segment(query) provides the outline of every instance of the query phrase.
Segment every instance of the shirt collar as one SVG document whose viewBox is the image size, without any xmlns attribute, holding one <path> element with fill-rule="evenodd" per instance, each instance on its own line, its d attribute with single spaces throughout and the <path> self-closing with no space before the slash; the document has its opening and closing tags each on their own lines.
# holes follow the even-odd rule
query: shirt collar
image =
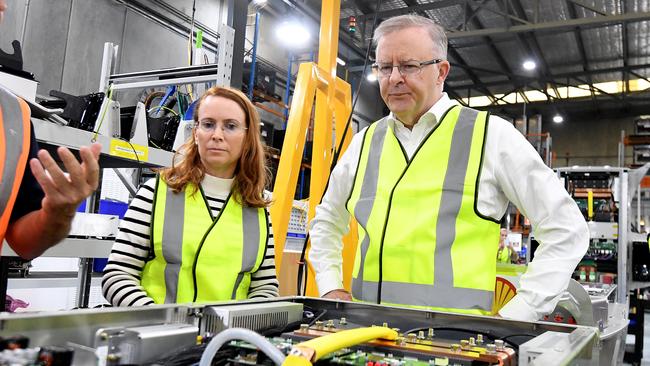
<svg viewBox="0 0 650 366">
<path fill-rule="evenodd" d="M 426 112 L 421 116 L 416 125 L 423 123 L 426 125 L 437 125 L 448 109 L 458 104 L 458 102 L 449 98 L 447 94 L 443 92 L 440 99 Z M 388 121 L 390 126 L 394 127 L 396 123 L 405 128 L 403 124 L 395 118 L 395 117 L 392 111 L 388 116 Z"/>
<path fill-rule="evenodd" d="M 217 177 L 206 173 L 202 181 L 202 185 L 204 192 L 207 196 L 214 197 L 223 197 L 227 196 L 230 192 L 235 178 L 226 179 Z"/>
</svg>

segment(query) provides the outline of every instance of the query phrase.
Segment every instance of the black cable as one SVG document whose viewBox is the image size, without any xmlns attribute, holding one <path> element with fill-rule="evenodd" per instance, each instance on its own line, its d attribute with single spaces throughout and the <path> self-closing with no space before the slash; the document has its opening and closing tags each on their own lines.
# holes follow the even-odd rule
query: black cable
<svg viewBox="0 0 650 366">
<path fill-rule="evenodd" d="M 509 344 L 511 347 L 517 351 L 519 350 L 519 345 L 523 343 L 509 341 L 508 339 L 512 338 L 525 337 L 530 338 L 526 340 L 528 340 L 536 337 L 536 335 L 528 334 L 512 334 L 501 338 L 504 342 Z"/>
<path fill-rule="evenodd" d="M 327 178 L 326 185 L 318 202 L 321 203 L 325 192 L 326 192 L 329 185 L 331 174 L 337 162 L 342 149 L 347 134 L 350 127 L 354 110 L 356 106 L 366 70 L 370 54 L 372 44 L 372 40 L 369 41 L 364 60 L 361 77 L 359 79 L 351 109 L 350 114 L 338 146 L 334 151 L 332 161 L 330 167 L 330 173 Z M 302 246 L 301 255 L 298 265 L 297 282 L 297 296 L 303 295 L 306 293 L 309 269 L 305 261 L 307 244 L 310 238 L 308 230 Z M 382 0 L 377 0 L 376 3 L 370 34 L 373 34 L 375 29 Z M 301 292 L 303 272 L 303 270 L 305 279 L 304 284 L 304 288 Z"/>
<path fill-rule="evenodd" d="M 133 151 L 135 156 L 138 163 L 140 163 L 139 157 L 137 152 L 136 150 L 130 141 L 123 138 L 118 138 L 121 140 L 127 142 Z"/>
<path fill-rule="evenodd" d="M 298 329 L 301 324 L 306 323 L 304 319 L 302 319 L 297 321 L 289 323 L 284 326 L 276 327 L 270 327 L 258 329 L 254 330 L 258 333 L 266 337 L 272 337 L 279 336 L 283 333 L 297 329 Z"/>
<path fill-rule="evenodd" d="M 192 65 L 193 63 L 193 42 L 195 17 L 196 7 L 196 0 L 193 0 L 191 22 L 189 39 L 190 47 L 190 55 L 189 60 L 190 60 L 189 64 Z"/>
<path fill-rule="evenodd" d="M 326 309 L 321 310 L 321 312 L 316 316 L 314 316 L 314 309 L 310 310 L 303 310 L 303 317 L 299 320 L 285 325 L 280 327 L 271 327 L 255 330 L 259 333 L 267 337 L 270 337 L 280 335 L 285 332 L 295 330 L 299 328 L 301 324 L 307 324 L 311 326 L 320 319 L 327 313 Z M 305 305 L 305 309 L 309 307 Z"/>
<path fill-rule="evenodd" d="M 316 321 L 320 320 L 327 312 L 326 308 L 325 310 L 324 308 L 321 313 L 312 319 L 309 323 L 308 322 L 309 326 L 311 326 L 316 323 Z"/>
</svg>

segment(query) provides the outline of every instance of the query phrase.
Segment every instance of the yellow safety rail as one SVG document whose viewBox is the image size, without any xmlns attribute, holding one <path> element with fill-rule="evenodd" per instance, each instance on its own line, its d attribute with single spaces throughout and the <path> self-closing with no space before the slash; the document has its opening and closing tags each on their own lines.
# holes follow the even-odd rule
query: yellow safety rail
<svg viewBox="0 0 650 366">
<path fill-rule="evenodd" d="M 287 275 L 295 271 L 296 261 L 283 263 L 283 253 L 299 171 L 300 171 L 305 141 L 313 110 L 315 106 L 314 120 L 308 220 L 312 219 L 325 189 L 333 156 L 333 148 L 340 145 L 345 127 L 351 112 L 351 88 L 349 84 L 336 76 L 336 60 L 338 49 L 340 6 L 340 0 L 322 1 L 318 64 L 304 63 L 300 64 L 292 101 L 274 187 L 274 201 L 270 209 L 274 231 L 276 264 L 282 294 L 295 294 L 295 278 Z M 344 282 L 349 289 L 352 266 L 356 249 L 356 224 L 351 223 L 351 231 L 344 239 Z M 311 270 L 307 295 L 317 296 L 314 278 Z M 351 140 L 352 131 L 349 131 L 342 146 L 344 151 Z"/>
</svg>

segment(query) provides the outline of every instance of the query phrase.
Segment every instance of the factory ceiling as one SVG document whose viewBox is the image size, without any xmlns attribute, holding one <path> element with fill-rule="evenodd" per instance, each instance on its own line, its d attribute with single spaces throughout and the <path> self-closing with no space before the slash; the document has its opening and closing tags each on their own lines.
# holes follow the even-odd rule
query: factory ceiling
<svg viewBox="0 0 650 366">
<path fill-rule="evenodd" d="M 386 0 L 382 1 L 372 0 L 341 0 L 340 25 L 341 50 L 346 50 L 347 66 L 351 72 L 361 72 L 366 48 L 372 36 L 373 23 L 398 14 L 415 13 L 435 20 L 446 29 L 449 40 L 449 59 L 452 69 L 446 83 L 446 91 L 454 98 L 466 104 L 513 117 L 523 113 L 523 103 L 527 106 L 527 114 L 540 113 L 548 115 L 559 113 L 584 119 L 605 115 L 624 116 L 650 113 L 650 0 Z M 282 0 L 295 8 L 316 16 L 320 13 L 321 0 Z M 356 17 L 356 31 L 351 33 L 348 26 L 350 17 Z M 536 69 L 527 70 L 522 66 L 525 61 L 534 61 Z"/>
</svg>

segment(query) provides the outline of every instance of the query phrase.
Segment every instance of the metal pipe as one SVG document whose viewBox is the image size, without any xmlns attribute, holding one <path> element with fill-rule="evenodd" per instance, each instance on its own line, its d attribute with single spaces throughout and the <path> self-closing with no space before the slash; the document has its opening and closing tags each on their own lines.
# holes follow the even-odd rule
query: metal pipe
<svg viewBox="0 0 650 366">
<path fill-rule="evenodd" d="M 287 77 L 286 81 L 285 92 L 283 101 L 287 107 L 284 111 L 284 124 L 283 124 L 285 131 L 287 123 L 289 114 L 289 100 L 291 83 L 292 73 L 293 60 L 293 56 L 291 52 L 289 52 L 288 61 Z"/>
<path fill-rule="evenodd" d="M 621 130 L 621 134 L 620 139 L 618 146 L 618 164 L 619 168 L 624 166 L 625 154 L 625 146 L 624 142 L 625 138 L 625 130 Z"/>
<path fill-rule="evenodd" d="M 76 304 L 77 308 L 87 308 L 89 303 L 90 292 L 91 282 L 91 278 L 93 263 L 93 258 L 79 258 L 79 270 L 77 280 L 78 280 L 77 285 L 78 292 L 76 301 L 77 300 Z"/>
<path fill-rule="evenodd" d="M 305 169 L 302 165 L 302 161 L 304 161 L 307 157 L 307 149 L 305 148 L 303 149 L 302 160 L 300 166 L 300 172 L 299 195 L 299 199 L 303 198 L 304 189 L 305 173 Z M 314 52 L 313 50 L 309 52 L 309 62 L 313 62 L 314 60 Z M 312 137 L 312 149 L 311 153 L 313 157 L 313 135 Z M 318 74 L 318 68 L 316 68 Z M 322 80 L 322 76 L 320 79 Z"/>
<path fill-rule="evenodd" d="M 113 171 L 117 176 L 127 190 L 128 190 L 131 197 L 135 197 L 137 190 L 137 188 L 133 186 L 118 168 L 112 168 Z"/>
<path fill-rule="evenodd" d="M 650 12 L 632 12 L 630 13 L 602 16 L 544 22 L 533 24 L 516 25 L 511 27 L 496 27 L 467 31 L 447 32 L 447 36 L 449 40 L 455 39 L 488 36 L 497 36 L 506 34 L 510 35 L 518 33 L 547 33 L 558 32 L 567 29 L 581 28 L 582 30 L 592 28 L 603 27 L 611 25 L 647 21 L 650 17 Z"/>
<path fill-rule="evenodd" d="M 167 78 L 174 77 L 185 76 L 189 77 L 199 75 L 209 75 L 218 72 L 218 65 L 214 64 L 206 64 L 204 65 L 197 65 L 172 68 L 158 69 L 110 75 L 110 80 L 114 82 L 117 81 L 122 81 L 130 79 L 140 79 L 144 77 L 159 78 L 163 76 Z"/>
<path fill-rule="evenodd" d="M 25 39 L 26 28 L 28 16 L 30 1 L 31 0 L 26 0 L 25 5 L 25 9 L 21 31 L 20 40 L 21 38 L 21 46 L 24 45 Z"/>
<path fill-rule="evenodd" d="M 190 30 L 189 28 L 169 18 L 150 8 L 140 4 L 138 2 L 131 0 L 113 0 L 116 2 L 123 5 L 127 8 L 142 16 L 183 37 L 189 37 L 188 35 Z M 215 41 L 204 38 L 203 43 L 204 43 L 204 47 L 212 52 L 217 52 L 218 46 Z"/>
<path fill-rule="evenodd" d="M 546 138 L 545 142 L 546 146 L 546 156 L 547 166 L 551 168 L 552 168 L 553 163 L 552 159 L 551 144 L 551 139 L 550 135 Z"/>
<path fill-rule="evenodd" d="M 618 232 L 618 241 L 617 280 L 618 284 L 617 289 L 617 303 L 627 304 L 629 292 L 628 286 L 627 257 L 628 241 L 627 239 L 629 227 L 628 214 L 629 207 L 628 194 L 628 174 L 624 169 L 620 169 L 619 177 L 620 181 L 619 188 L 619 197 L 621 204 L 620 206 Z"/>
<path fill-rule="evenodd" d="M 91 278 L 93 262 L 93 258 L 83 258 L 79 258 L 79 270 L 77 276 L 77 289 L 76 308 L 87 308 L 89 302 L 91 282 Z M 93 213 L 97 212 L 97 208 L 99 197 L 99 187 L 97 191 L 89 196 L 86 200 L 85 213 Z M 102 182 L 102 176 L 100 173 L 99 181 Z"/>
<path fill-rule="evenodd" d="M 192 22 L 192 18 L 183 12 L 169 4 L 161 0 L 152 0 L 152 1 L 179 18 L 188 23 Z M 200 22 L 195 19 L 194 22 L 195 26 L 201 29 L 204 34 L 208 34 L 216 39 L 219 37 L 219 34 L 211 29 L 208 25 Z"/>
<path fill-rule="evenodd" d="M 637 228 L 638 232 L 641 232 L 640 224 L 641 220 L 641 184 L 640 182 L 637 191 L 637 217 Z"/>
<path fill-rule="evenodd" d="M 258 38 L 259 34 L 259 22 L 260 14 L 258 9 L 255 14 L 255 24 L 253 45 L 251 66 L 249 82 L 248 87 L 248 95 L 250 100 L 253 101 L 253 92 L 255 76 L 256 61 L 257 51 Z"/>
</svg>

